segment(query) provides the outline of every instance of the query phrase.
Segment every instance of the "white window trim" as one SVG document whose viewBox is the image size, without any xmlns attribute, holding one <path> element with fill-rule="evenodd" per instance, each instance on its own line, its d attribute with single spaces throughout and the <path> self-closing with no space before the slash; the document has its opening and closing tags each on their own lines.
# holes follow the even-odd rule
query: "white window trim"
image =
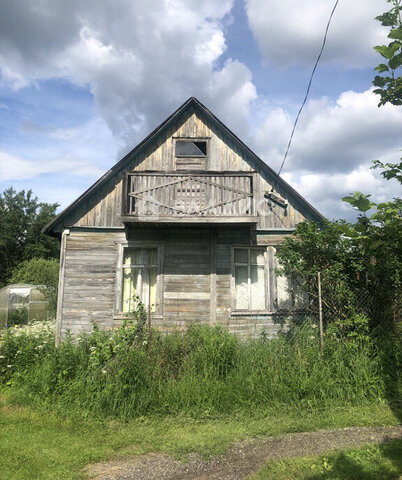
<svg viewBox="0 0 402 480">
<path fill-rule="evenodd" d="M 274 274 L 270 276 L 270 261 L 269 257 L 271 253 L 275 252 L 275 247 L 272 245 L 262 244 L 264 245 L 232 245 L 231 250 L 231 316 L 246 316 L 269 315 L 275 314 L 275 310 L 271 296 L 271 290 L 272 292 L 271 284 Z M 248 249 L 249 251 L 252 249 L 264 249 L 264 270 L 265 292 L 265 310 L 237 309 L 236 306 L 236 296 L 235 273 L 235 266 L 234 255 L 235 249 Z M 250 291 L 249 293 L 249 300 L 250 298 Z M 249 287 L 250 289 L 250 282 Z"/>
<path fill-rule="evenodd" d="M 115 291 L 114 314 L 114 318 L 121 319 L 127 317 L 127 313 L 122 313 L 122 284 L 123 278 L 122 276 L 123 268 L 124 248 L 157 248 L 157 271 L 156 294 L 157 300 L 155 310 L 156 311 L 151 313 L 153 318 L 162 317 L 163 313 L 163 293 L 164 289 L 163 284 L 163 270 L 164 248 L 163 242 L 152 242 L 130 241 L 118 243 L 116 275 Z"/>
</svg>

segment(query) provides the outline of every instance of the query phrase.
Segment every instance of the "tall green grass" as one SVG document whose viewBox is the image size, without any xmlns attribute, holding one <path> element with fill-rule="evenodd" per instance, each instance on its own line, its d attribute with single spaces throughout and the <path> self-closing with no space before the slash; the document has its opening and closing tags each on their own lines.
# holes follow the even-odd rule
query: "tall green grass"
<svg viewBox="0 0 402 480">
<path fill-rule="evenodd" d="M 185 331 L 176 331 L 164 334 L 153 330 L 150 343 L 144 328 L 127 322 L 117 331 L 102 332 L 95 328 L 93 333 L 75 340 L 68 338 L 57 348 L 49 331 L 32 335 L 11 329 L 0 340 L 0 370 L 3 380 L 20 399 L 39 404 L 58 406 L 65 411 L 73 411 L 98 417 L 113 416 L 125 418 L 150 414 L 182 414 L 200 416 L 261 410 L 277 407 L 324 408 L 335 406 L 356 405 L 389 400 L 389 395 L 397 396 L 398 368 L 395 364 L 397 347 L 388 339 L 385 350 L 372 340 L 346 342 L 334 334 L 326 338 L 324 357 L 320 357 L 317 329 L 310 325 L 305 325 L 269 341 L 264 337 L 242 341 L 221 327 L 210 327 L 195 324 Z"/>
</svg>

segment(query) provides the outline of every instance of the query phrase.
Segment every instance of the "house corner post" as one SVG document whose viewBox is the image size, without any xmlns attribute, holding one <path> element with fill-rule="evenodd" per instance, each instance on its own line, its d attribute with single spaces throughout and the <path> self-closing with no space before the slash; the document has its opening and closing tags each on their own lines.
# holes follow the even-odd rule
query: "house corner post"
<svg viewBox="0 0 402 480">
<path fill-rule="evenodd" d="M 57 309 L 56 314 L 56 321 L 55 340 L 56 346 L 59 346 L 61 341 L 62 321 L 63 300 L 64 288 L 65 263 L 66 261 L 66 245 L 67 237 L 70 233 L 70 229 L 64 229 L 62 233 L 61 239 L 60 254 L 59 275 L 58 288 Z"/>
</svg>

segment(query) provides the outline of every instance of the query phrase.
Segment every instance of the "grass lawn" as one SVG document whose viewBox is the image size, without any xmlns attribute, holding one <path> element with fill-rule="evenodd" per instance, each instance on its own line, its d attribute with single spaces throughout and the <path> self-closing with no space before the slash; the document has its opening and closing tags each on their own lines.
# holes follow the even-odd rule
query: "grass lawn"
<svg viewBox="0 0 402 480">
<path fill-rule="evenodd" d="M 196 451 L 206 456 L 213 453 L 221 453 L 232 443 L 243 438 L 265 435 L 275 435 L 288 432 L 305 431 L 352 426 L 398 425 L 398 420 L 387 405 L 343 408 L 324 411 L 268 411 L 252 415 L 242 415 L 197 420 L 183 417 L 154 418 L 139 418 L 128 422 L 116 421 L 97 422 L 80 418 L 61 418 L 56 413 L 13 404 L 6 392 L 0 396 L 0 479 L 15 480 L 77 479 L 82 478 L 81 470 L 87 464 L 117 456 L 140 454 L 153 451 L 171 454 L 178 457 Z M 344 478 L 340 477 L 298 477 L 286 476 L 260 476 L 255 478 Z M 263 472 L 259 475 L 269 475 Z"/>
<path fill-rule="evenodd" d="M 402 441 L 394 441 L 390 443 L 376 445 L 370 444 L 357 449 L 340 450 L 330 454 L 316 457 L 292 459 L 283 461 L 270 462 L 255 475 L 250 476 L 248 480 L 374 480 L 386 480 L 399 479 L 402 472 Z"/>
</svg>

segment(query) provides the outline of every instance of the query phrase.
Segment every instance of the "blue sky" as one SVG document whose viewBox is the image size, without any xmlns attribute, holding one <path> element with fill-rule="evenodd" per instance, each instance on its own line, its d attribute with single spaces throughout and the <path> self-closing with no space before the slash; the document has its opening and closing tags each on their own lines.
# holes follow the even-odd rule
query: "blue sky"
<svg viewBox="0 0 402 480">
<path fill-rule="evenodd" d="M 0 188 L 32 189 L 40 200 L 59 203 L 63 209 L 191 95 L 196 96 L 236 133 L 274 169 L 280 166 L 296 112 L 304 95 L 309 75 L 320 47 L 325 26 L 334 1 L 326 0 L 246 0 L 147 0 L 85 1 L 39 0 L 6 2 L 0 2 Z M 385 41 L 387 31 L 373 18 L 389 8 L 385 0 L 356 0 L 352 3 L 340 0 L 331 25 L 325 51 L 313 82 L 310 98 L 301 118 L 283 176 L 318 209 L 330 218 L 351 217 L 352 213 L 339 199 L 355 189 L 372 193 L 375 200 L 383 201 L 399 193 L 397 183 L 383 181 L 377 172 L 369 169 L 371 160 L 396 161 L 399 157 L 402 127 L 402 108 L 393 106 L 377 107 L 378 99 L 372 92 L 373 67 L 381 61 L 372 47 Z"/>
</svg>

